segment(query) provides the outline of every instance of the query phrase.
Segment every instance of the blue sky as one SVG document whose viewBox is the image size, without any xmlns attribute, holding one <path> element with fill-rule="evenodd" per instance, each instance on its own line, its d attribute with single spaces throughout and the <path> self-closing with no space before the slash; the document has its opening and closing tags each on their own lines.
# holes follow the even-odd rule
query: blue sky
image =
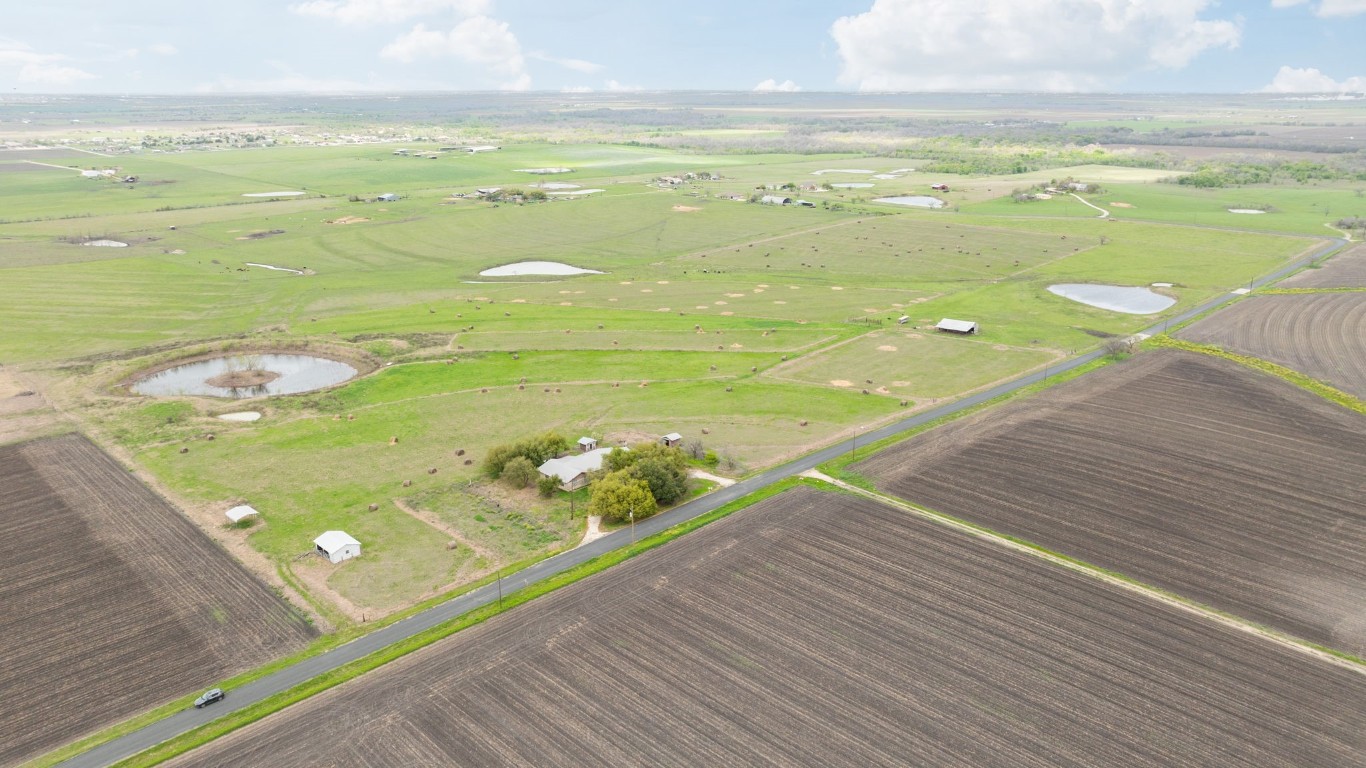
<svg viewBox="0 0 1366 768">
<path fill-rule="evenodd" d="M 238 0 L 206 4 L 163 0 L 10 0 L 0 32 L 0 94 L 461 90 L 760 90 L 853 91 L 985 90 L 1153 92 L 1366 91 L 1366 0 L 925 0 L 689 0 L 675 3 L 568 0 Z"/>
</svg>

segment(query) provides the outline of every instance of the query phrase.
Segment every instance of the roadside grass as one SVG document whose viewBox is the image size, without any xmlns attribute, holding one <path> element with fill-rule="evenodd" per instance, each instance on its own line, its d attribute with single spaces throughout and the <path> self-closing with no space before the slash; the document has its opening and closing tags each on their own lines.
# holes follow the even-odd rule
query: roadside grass
<svg viewBox="0 0 1366 768">
<path fill-rule="evenodd" d="M 611 551 L 583 564 L 517 591 L 504 593 L 501 606 L 496 601 L 475 609 L 451 621 L 420 633 L 309 681 L 163 743 L 116 764 L 120 768 L 133 768 L 157 765 L 240 728 L 260 720 L 293 704 L 341 684 L 399 658 L 563 587 L 581 580 L 635 556 L 656 548 L 705 525 L 800 484 L 819 485 L 813 481 L 800 478 L 792 478 L 775 484 L 715 510 L 624 547 Z M 184 706 L 182 701 L 169 705 L 157 720 Z M 479 586 L 487 585 L 493 579 L 488 577 Z"/>
</svg>

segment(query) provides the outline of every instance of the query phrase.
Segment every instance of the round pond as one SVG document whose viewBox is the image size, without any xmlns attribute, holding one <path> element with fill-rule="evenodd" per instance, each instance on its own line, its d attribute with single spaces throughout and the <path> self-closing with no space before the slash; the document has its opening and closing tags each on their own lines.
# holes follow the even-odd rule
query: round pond
<svg viewBox="0 0 1366 768">
<path fill-rule="evenodd" d="M 936 197 L 916 195 L 898 196 L 875 198 L 873 202 L 905 206 L 927 208 L 941 208 L 945 205 L 944 201 Z"/>
<path fill-rule="evenodd" d="M 1152 314 L 1167 309 L 1176 303 L 1176 299 L 1157 293 L 1146 287 L 1132 287 L 1097 284 L 1056 284 L 1048 287 L 1050 293 L 1098 308 L 1129 314 Z"/>
<path fill-rule="evenodd" d="M 293 354 L 260 354 L 219 357 L 185 364 L 148 375 L 132 384 L 131 389 L 138 394 L 155 396 L 202 395 L 231 398 L 246 398 L 307 392 L 347 381 L 358 373 L 356 368 L 346 363 L 316 356 Z"/>
</svg>

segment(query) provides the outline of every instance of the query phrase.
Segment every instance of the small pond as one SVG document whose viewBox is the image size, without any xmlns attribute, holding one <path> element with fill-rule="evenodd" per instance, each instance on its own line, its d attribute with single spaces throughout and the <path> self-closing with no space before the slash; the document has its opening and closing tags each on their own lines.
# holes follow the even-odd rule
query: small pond
<svg viewBox="0 0 1366 768">
<path fill-rule="evenodd" d="M 543 261 L 524 261 L 492 268 L 481 271 L 480 276 L 504 277 L 511 276 L 543 275 L 558 276 L 589 274 L 605 274 L 601 271 L 581 268 L 559 262 Z"/>
<path fill-rule="evenodd" d="M 231 398 L 244 398 L 301 393 L 334 385 L 348 380 L 358 373 L 356 368 L 346 363 L 316 356 L 293 354 L 261 354 L 221 357 L 180 365 L 145 377 L 132 384 L 131 389 L 138 394 L 155 396 L 202 395 Z M 232 375 L 269 380 L 245 386 L 218 386 L 208 381 Z"/>
<path fill-rule="evenodd" d="M 942 208 L 946 204 L 943 200 L 930 196 L 912 195 L 910 196 L 897 196 L 876 198 L 872 201 L 882 203 L 897 205 L 927 208 Z"/>
<path fill-rule="evenodd" d="M 843 183 L 833 183 L 829 185 L 833 188 L 843 188 L 847 189 L 868 188 L 875 186 L 871 183 L 863 182 L 847 182 Z"/>
<path fill-rule="evenodd" d="M 1167 309 L 1176 303 L 1176 299 L 1157 293 L 1146 287 L 1132 287 L 1095 284 L 1058 284 L 1047 287 L 1051 293 L 1094 307 L 1129 314 L 1152 314 Z"/>
</svg>

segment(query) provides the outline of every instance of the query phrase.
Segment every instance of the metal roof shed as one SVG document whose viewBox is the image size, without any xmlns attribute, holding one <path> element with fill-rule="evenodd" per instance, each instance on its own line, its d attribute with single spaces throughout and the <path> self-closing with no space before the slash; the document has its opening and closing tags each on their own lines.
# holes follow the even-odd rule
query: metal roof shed
<svg viewBox="0 0 1366 768">
<path fill-rule="evenodd" d="M 343 531 L 334 530 L 325 532 L 314 540 L 316 550 L 331 562 L 338 563 L 344 560 L 359 556 L 361 552 L 361 543 Z"/>
<path fill-rule="evenodd" d="M 967 334 L 977 334 L 980 330 L 978 323 L 971 321 L 959 320 L 944 318 L 936 326 L 937 330 L 956 333 Z"/>
<path fill-rule="evenodd" d="M 231 523 L 236 524 L 246 517 L 258 515 L 258 511 L 247 505 L 238 505 L 227 510 L 225 514 Z"/>
</svg>

